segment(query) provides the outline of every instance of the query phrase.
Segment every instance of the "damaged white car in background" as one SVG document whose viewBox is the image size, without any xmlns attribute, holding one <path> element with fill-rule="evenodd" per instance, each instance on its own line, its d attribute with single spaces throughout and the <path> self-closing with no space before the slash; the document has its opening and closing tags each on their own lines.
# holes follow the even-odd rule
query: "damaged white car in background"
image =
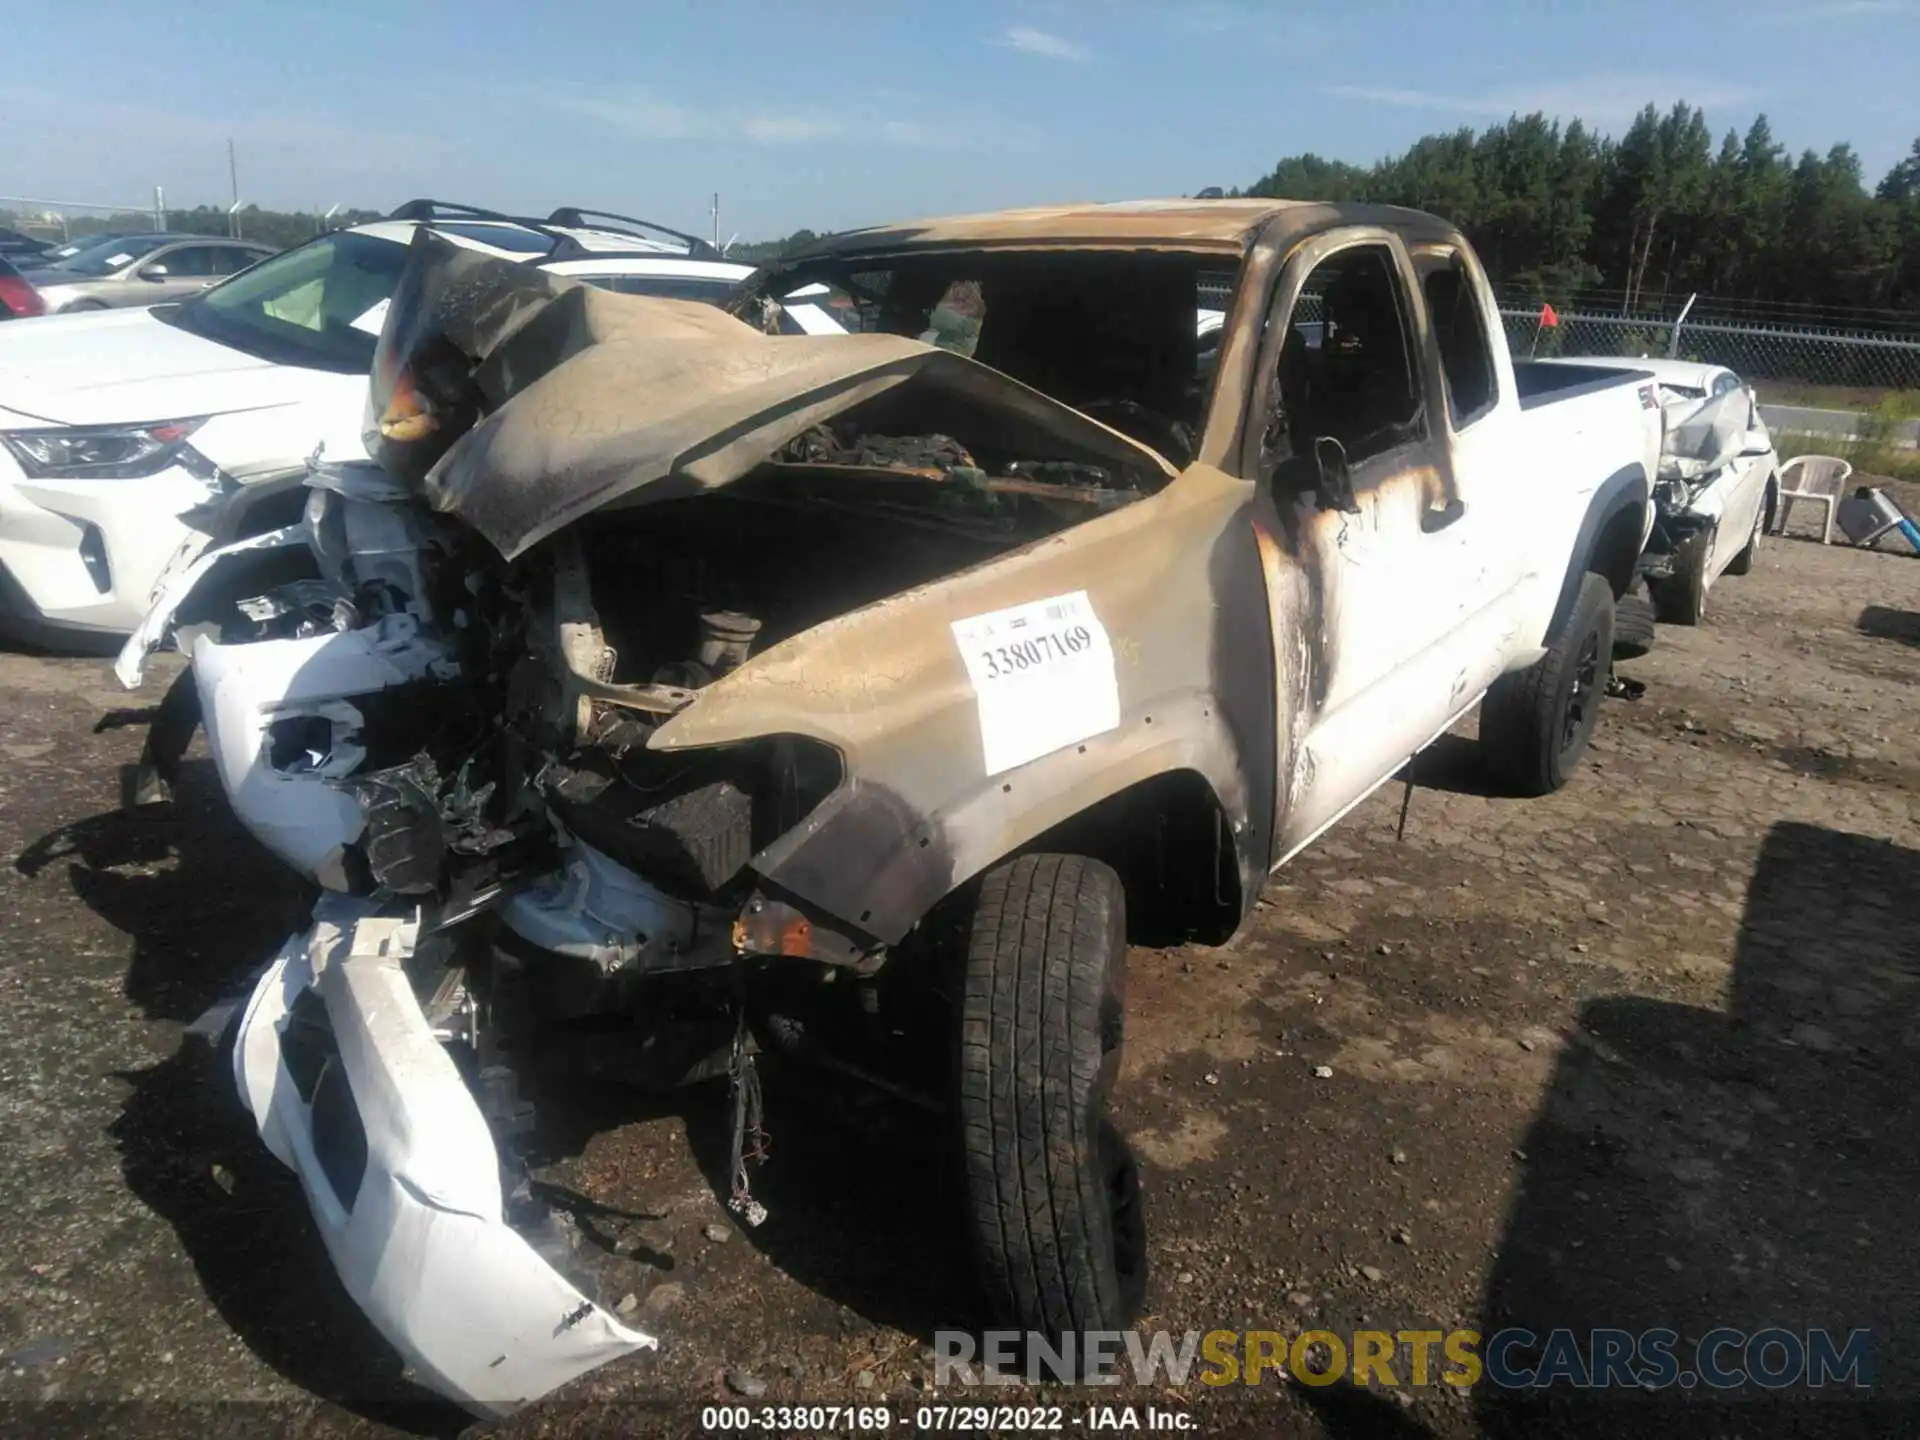
<svg viewBox="0 0 1920 1440">
<path fill-rule="evenodd" d="M 1709 589 L 1722 574 L 1744 575 L 1751 567 L 1769 516 L 1777 509 L 1779 461 L 1755 393 L 1735 372 L 1720 366 L 1691 361 L 1608 357 L 1584 357 L 1546 363 L 1642 372 L 1652 377 L 1666 432 L 1655 491 L 1657 520 L 1639 566 L 1659 621 L 1692 626 L 1702 618 Z"/>
</svg>

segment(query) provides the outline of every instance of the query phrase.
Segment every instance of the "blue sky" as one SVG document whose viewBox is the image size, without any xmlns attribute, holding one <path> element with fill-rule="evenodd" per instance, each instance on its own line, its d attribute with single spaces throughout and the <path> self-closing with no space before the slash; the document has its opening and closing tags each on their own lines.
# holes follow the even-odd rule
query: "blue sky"
<svg viewBox="0 0 1920 1440">
<path fill-rule="evenodd" d="M 0 54 L 0 194 L 111 202 L 148 201 L 159 183 L 172 204 L 226 201 L 225 139 L 237 142 L 242 197 L 273 207 L 386 206 L 418 193 L 516 211 L 574 202 L 706 230 L 709 193 L 721 191 L 721 232 L 749 237 L 1047 200 L 1127 198 L 1250 182 L 1282 154 L 1305 150 L 1366 163 L 1426 132 L 1538 109 L 1619 131 L 1643 102 L 1703 104 L 1717 133 L 1764 110 L 1789 148 L 1854 142 L 1874 183 L 1920 133 L 1920 0 L 1698 0 L 1688 3 L 1431 0 L 1424 4 L 1036 0 L 1024 5 L 722 0 L 513 0 L 176 0 L 166 5 L 95 0 L 79 12 L 43 4 L 9 15 Z"/>
</svg>

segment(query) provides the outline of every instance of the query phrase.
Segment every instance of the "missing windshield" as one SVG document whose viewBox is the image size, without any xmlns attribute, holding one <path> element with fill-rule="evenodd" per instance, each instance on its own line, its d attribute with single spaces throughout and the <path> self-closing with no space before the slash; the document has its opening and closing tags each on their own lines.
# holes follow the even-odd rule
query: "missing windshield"
<svg viewBox="0 0 1920 1440">
<path fill-rule="evenodd" d="M 1180 467 L 1190 462 L 1210 397 L 1224 304 L 1234 277 L 1220 273 L 1218 258 L 1176 254 L 994 253 L 971 252 L 879 260 L 860 258 L 801 267 L 778 281 L 787 290 L 817 282 L 828 287 L 827 305 L 849 329 L 913 337 L 984 363 L 1138 440 Z"/>
</svg>

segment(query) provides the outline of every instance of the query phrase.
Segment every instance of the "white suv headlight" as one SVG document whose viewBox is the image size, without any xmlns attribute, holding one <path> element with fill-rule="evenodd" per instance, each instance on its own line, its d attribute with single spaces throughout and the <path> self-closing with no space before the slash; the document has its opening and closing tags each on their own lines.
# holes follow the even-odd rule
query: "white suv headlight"
<svg viewBox="0 0 1920 1440">
<path fill-rule="evenodd" d="M 0 436 L 28 476 L 45 479 L 138 478 L 155 475 L 179 458 L 186 438 L 204 422 L 199 418 L 141 426 L 68 428 L 9 432 Z"/>
</svg>

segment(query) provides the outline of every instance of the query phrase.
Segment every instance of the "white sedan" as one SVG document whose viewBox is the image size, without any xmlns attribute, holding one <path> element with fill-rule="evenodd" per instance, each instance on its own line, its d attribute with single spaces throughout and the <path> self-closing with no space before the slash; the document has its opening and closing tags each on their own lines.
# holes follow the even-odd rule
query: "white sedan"
<svg viewBox="0 0 1920 1440">
<path fill-rule="evenodd" d="M 1736 372 L 1719 365 L 1668 359 L 1613 357 L 1567 357 L 1565 364 L 1644 372 L 1651 377 L 1665 421 L 1665 438 L 1655 490 L 1656 522 L 1640 565 L 1659 621 L 1692 626 L 1702 617 L 1709 588 L 1723 574 L 1743 575 L 1751 568 L 1768 518 L 1778 507 L 1779 461 L 1755 394 Z"/>
</svg>

